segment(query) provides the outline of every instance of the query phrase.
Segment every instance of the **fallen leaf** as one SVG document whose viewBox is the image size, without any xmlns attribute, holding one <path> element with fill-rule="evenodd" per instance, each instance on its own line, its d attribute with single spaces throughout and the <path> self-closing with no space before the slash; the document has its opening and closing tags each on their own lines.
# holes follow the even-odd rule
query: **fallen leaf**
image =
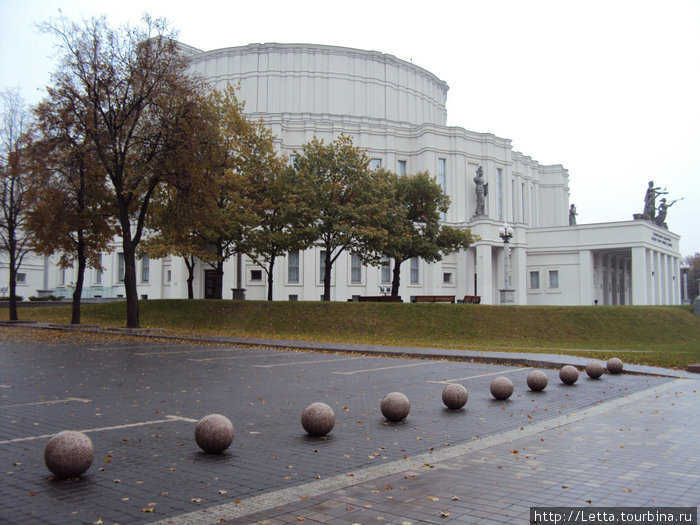
<svg viewBox="0 0 700 525">
<path fill-rule="evenodd" d="M 439 498 L 433 496 L 429 496 L 426 498 L 432 501 L 439 501 Z"/>
<path fill-rule="evenodd" d="M 441 512 L 440 515 L 441 518 L 446 518 L 450 516 L 450 513 L 448 512 Z"/>
<path fill-rule="evenodd" d="M 148 508 L 142 508 L 141 511 L 145 513 L 153 513 L 154 511 L 154 509 L 150 507 Z"/>
<path fill-rule="evenodd" d="M 223 495 L 227 494 L 227 491 L 226 490 L 220 490 L 217 492 L 221 495 Z"/>
<path fill-rule="evenodd" d="M 205 500 L 202 499 L 204 498 L 195 497 L 197 498 L 191 498 L 191 501 L 195 503 L 199 503 Z"/>
</svg>

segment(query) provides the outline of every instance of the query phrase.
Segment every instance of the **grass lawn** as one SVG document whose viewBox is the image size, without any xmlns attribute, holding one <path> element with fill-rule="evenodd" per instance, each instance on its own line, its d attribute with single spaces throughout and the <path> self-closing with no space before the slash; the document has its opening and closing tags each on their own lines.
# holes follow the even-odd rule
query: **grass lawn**
<svg viewBox="0 0 700 525">
<path fill-rule="evenodd" d="M 617 355 L 626 362 L 678 368 L 700 361 L 700 319 L 687 306 L 601 306 L 579 307 L 503 306 L 448 304 L 223 301 L 209 300 L 149 300 L 140 302 L 141 327 L 164 328 L 169 333 L 206 334 L 407 346 L 426 346 L 571 354 L 603 359 Z M 82 323 L 121 327 L 125 325 L 125 303 L 119 302 L 82 305 Z M 61 323 L 70 323 L 70 306 L 19 308 L 19 319 Z M 6 307 L 0 314 L 7 320 L 8 311 Z"/>
</svg>

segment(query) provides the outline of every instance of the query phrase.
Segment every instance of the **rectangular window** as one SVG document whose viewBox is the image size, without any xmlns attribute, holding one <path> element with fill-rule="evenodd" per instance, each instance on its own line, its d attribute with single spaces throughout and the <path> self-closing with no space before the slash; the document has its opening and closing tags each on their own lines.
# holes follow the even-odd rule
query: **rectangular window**
<svg viewBox="0 0 700 525">
<path fill-rule="evenodd" d="M 101 285 L 102 283 L 102 272 L 103 274 L 102 265 L 102 254 L 99 254 L 98 257 L 97 264 L 97 268 L 95 268 L 95 284 Z"/>
<path fill-rule="evenodd" d="M 397 172 L 398 176 L 405 176 L 407 172 L 407 161 L 403 160 L 399 160 L 397 166 Z"/>
<path fill-rule="evenodd" d="M 296 250 L 288 253 L 287 261 L 288 265 L 288 283 L 299 283 L 300 279 L 300 266 L 299 268 L 300 255 L 298 250 Z"/>
<path fill-rule="evenodd" d="M 419 284 L 419 260 L 416 256 L 410 259 L 410 284 Z"/>
<path fill-rule="evenodd" d="M 59 271 L 59 286 L 63 286 L 65 285 L 66 269 L 64 268 L 60 268 Z"/>
<path fill-rule="evenodd" d="M 540 285 L 540 276 L 539 271 L 531 271 L 530 274 L 530 289 L 536 290 L 539 289 Z"/>
<path fill-rule="evenodd" d="M 452 282 L 453 274 L 450 272 L 444 272 L 443 275 L 443 284 L 452 284 Z"/>
<path fill-rule="evenodd" d="M 149 282 L 150 274 L 150 260 L 148 255 L 144 255 L 141 262 L 141 281 L 145 283 Z"/>
<path fill-rule="evenodd" d="M 438 158 L 438 174 L 437 181 L 441 188 L 444 194 L 447 192 L 446 183 L 446 159 L 442 158 Z M 446 213 L 441 212 L 441 220 L 446 221 Z"/>
<path fill-rule="evenodd" d="M 16 281 L 18 284 L 22 284 L 26 283 L 26 279 L 27 275 L 26 273 L 19 273 L 19 271 L 16 275 Z"/>
<path fill-rule="evenodd" d="M 167 269 L 165 273 L 166 281 L 166 283 L 171 283 L 172 279 L 172 273 L 171 269 Z"/>
<path fill-rule="evenodd" d="M 289 157 L 289 164 L 290 166 L 294 166 L 294 163 L 297 156 L 296 154 L 290 154 Z"/>
<path fill-rule="evenodd" d="M 501 221 L 503 220 L 503 172 L 502 168 L 497 168 L 497 196 L 496 194 L 497 202 L 497 212 L 498 220 Z"/>
<path fill-rule="evenodd" d="M 559 287 L 558 270 L 551 270 L 548 272 L 549 278 L 549 288 L 551 289 L 555 289 Z"/>
<path fill-rule="evenodd" d="M 251 272 L 251 281 L 262 281 L 262 270 L 258 269 L 252 269 Z"/>
<path fill-rule="evenodd" d="M 382 258 L 381 265 L 381 283 L 386 284 L 391 282 L 391 263 L 389 258 L 385 256 Z"/>
<path fill-rule="evenodd" d="M 372 158 L 370 161 L 370 168 L 372 171 L 376 171 L 382 168 L 382 160 L 377 158 Z"/>
<path fill-rule="evenodd" d="M 326 250 L 320 250 L 319 267 L 320 271 L 319 272 L 319 281 L 323 283 L 324 282 L 326 266 Z"/>
<path fill-rule="evenodd" d="M 354 253 L 351 256 L 351 283 L 362 283 L 362 262 L 360 256 Z"/>
<path fill-rule="evenodd" d="M 124 253 L 120 252 L 119 254 L 118 252 L 118 282 L 124 282 L 125 276 L 125 264 Z"/>
</svg>

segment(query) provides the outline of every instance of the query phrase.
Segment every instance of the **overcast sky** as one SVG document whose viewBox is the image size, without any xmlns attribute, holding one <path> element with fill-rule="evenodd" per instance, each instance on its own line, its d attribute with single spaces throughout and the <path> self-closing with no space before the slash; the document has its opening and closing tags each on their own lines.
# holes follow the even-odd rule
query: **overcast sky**
<svg viewBox="0 0 700 525">
<path fill-rule="evenodd" d="M 681 235 L 681 252 L 684 256 L 700 251 L 700 0 L 648 0 L 553 0 L 367 1 L 245 0 L 183 2 L 176 0 L 0 0 L 0 89 L 18 87 L 29 105 L 38 102 L 55 66 L 53 38 L 38 33 L 35 25 L 63 13 L 71 21 L 105 14 L 112 25 L 136 24 L 144 12 L 167 18 L 184 43 L 204 50 L 266 42 L 330 44 L 385 52 L 429 70 L 450 86 L 447 102 L 448 124 L 512 139 L 513 148 L 544 164 L 562 164 L 570 173 L 570 202 L 577 205 L 579 224 L 630 220 L 633 213 L 641 213 L 648 180 L 668 189 L 670 199 L 685 198 L 669 209 L 667 220 L 670 230 Z"/>
</svg>

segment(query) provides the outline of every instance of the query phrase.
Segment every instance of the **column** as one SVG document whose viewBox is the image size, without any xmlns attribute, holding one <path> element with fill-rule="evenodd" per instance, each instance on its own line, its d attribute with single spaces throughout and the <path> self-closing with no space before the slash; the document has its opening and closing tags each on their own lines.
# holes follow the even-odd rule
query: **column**
<svg viewBox="0 0 700 525">
<path fill-rule="evenodd" d="M 660 279 L 661 275 L 660 268 L 660 256 L 659 252 L 652 250 L 652 276 L 653 300 L 652 304 L 657 305 L 661 304 L 661 298 Z"/>
<path fill-rule="evenodd" d="M 636 305 L 644 305 L 649 303 L 648 286 L 648 276 L 650 272 L 648 265 L 646 248 L 642 247 L 632 247 L 632 254 L 631 281 L 631 304 Z"/>
<path fill-rule="evenodd" d="M 594 300 L 593 269 L 593 253 L 589 250 L 583 250 L 579 252 L 579 305 L 592 305 Z"/>
<path fill-rule="evenodd" d="M 527 291 L 528 287 L 527 276 L 527 260 L 526 249 L 522 247 L 512 248 L 512 259 L 513 281 L 513 286 L 515 290 L 515 300 L 516 304 L 527 305 Z"/>
<path fill-rule="evenodd" d="M 683 285 L 682 280 L 680 264 L 680 258 L 676 257 L 674 260 L 674 273 L 675 277 L 674 292 L 674 304 L 682 304 L 682 299 L 681 286 Z M 687 279 L 686 281 L 686 287 L 687 285 Z"/>
<path fill-rule="evenodd" d="M 495 304 L 493 295 L 492 268 L 492 249 L 490 245 L 482 244 L 476 246 L 476 261 L 477 283 L 477 290 L 483 304 Z"/>
</svg>

